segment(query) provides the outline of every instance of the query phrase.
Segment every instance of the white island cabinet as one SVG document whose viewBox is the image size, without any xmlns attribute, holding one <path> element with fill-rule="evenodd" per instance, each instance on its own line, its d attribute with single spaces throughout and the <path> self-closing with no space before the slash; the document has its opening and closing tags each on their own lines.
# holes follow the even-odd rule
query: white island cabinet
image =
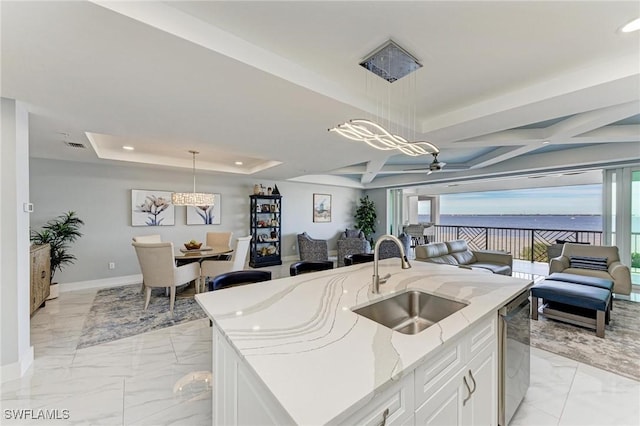
<svg viewBox="0 0 640 426">
<path fill-rule="evenodd" d="M 450 266 L 413 262 L 412 269 L 402 270 L 397 258 L 380 261 L 380 275 L 391 273 L 391 278 L 381 286 L 379 295 L 369 294 L 372 264 L 358 265 L 201 294 L 195 298 L 213 321 L 213 425 L 324 425 L 413 425 L 497 425 L 498 374 L 497 311 L 508 301 L 531 285 L 531 281 L 455 268 Z M 415 335 L 398 333 L 351 311 L 409 289 L 417 290 L 466 303 L 464 308 Z"/>
</svg>

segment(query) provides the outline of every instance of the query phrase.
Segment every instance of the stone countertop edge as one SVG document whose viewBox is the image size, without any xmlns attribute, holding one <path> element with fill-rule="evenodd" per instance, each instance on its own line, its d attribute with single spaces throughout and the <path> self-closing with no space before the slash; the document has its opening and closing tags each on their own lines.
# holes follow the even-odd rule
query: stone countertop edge
<svg viewBox="0 0 640 426">
<path fill-rule="evenodd" d="M 380 277 L 391 272 L 391 278 L 380 286 L 380 295 L 369 294 L 372 272 L 372 263 L 357 265 L 198 294 L 196 300 L 250 370 L 255 373 L 297 424 L 326 424 L 340 421 L 414 369 L 432 355 L 433 351 L 469 328 L 534 284 L 529 280 L 422 262 L 412 262 L 412 269 L 401 270 L 399 259 L 387 259 L 380 262 Z M 468 303 L 469 305 L 416 335 L 406 335 L 396 332 L 356 314 L 351 310 L 392 296 L 407 289 L 416 290 Z"/>
</svg>

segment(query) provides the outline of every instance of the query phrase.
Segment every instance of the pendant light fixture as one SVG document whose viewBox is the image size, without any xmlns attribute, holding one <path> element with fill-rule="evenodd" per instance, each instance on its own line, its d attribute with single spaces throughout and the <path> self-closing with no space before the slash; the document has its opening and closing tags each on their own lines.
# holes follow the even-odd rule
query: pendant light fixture
<svg viewBox="0 0 640 426">
<path fill-rule="evenodd" d="M 172 195 L 172 203 L 177 206 L 209 206 L 214 204 L 214 195 L 210 193 L 196 193 L 196 179 L 195 175 L 196 171 L 195 164 L 195 157 L 199 152 L 193 150 L 189 150 L 193 157 L 193 192 L 174 192 Z"/>
<path fill-rule="evenodd" d="M 397 150 L 402 153 L 411 156 L 418 156 L 428 154 L 436 154 L 440 152 L 437 146 L 427 141 L 410 141 L 406 138 L 391 132 L 380 123 L 362 118 L 360 119 L 352 119 L 327 130 L 336 133 L 348 139 L 363 142 L 378 150 Z M 366 57 L 359 65 L 391 84 L 423 67 L 415 57 L 391 40 L 389 40 Z M 391 123 L 391 104 L 389 100 L 389 120 Z"/>
</svg>

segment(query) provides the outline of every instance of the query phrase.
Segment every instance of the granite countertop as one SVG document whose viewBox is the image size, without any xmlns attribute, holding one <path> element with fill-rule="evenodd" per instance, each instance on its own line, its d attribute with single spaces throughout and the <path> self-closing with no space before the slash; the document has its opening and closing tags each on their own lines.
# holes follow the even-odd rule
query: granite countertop
<svg viewBox="0 0 640 426">
<path fill-rule="evenodd" d="M 380 286 L 380 295 L 369 294 L 373 268 L 372 263 L 362 264 L 195 295 L 197 301 L 251 369 L 256 373 L 297 424 L 326 424 L 352 407 L 362 405 L 373 396 L 416 367 L 437 348 L 491 312 L 495 311 L 533 283 L 529 280 L 416 261 L 412 261 L 412 269 L 401 270 L 399 258 L 380 261 L 379 270 L 380 276 L 391 273 L 389 280 Z M 354 313 L 352 309 L 389 297 L 406 289 L 414 289 L 468 303 L 469 305 L 416 335 L 400 334 Z"/>
</svg>

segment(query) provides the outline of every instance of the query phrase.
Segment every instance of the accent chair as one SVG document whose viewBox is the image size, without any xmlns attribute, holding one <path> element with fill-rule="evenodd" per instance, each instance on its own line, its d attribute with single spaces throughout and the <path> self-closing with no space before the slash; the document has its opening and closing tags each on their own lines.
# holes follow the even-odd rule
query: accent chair
<svg viewBox="0 0 640 426">
<path fill-rule="evenodd" d="M 366 239 L 364 234 L 361 230 L 353 229 L 354 230 L 347 229 L 343 232 L 341 232 L 337 241 L 337 267 L 345 266 L 344 259 L 347 255 L 362 253 L 369 253 L 371 250 L 371 245 Z"/>
<path fill-rule="evenodd" d="M 326 240 L 317 239 L 311 238 L 305 231 L 301 234 L 298 234 L 297 237 L 300 260 L 305 261 L 324 261 L 328 260 L 328 244 Z"/>
<path fill-rule="evenodd" d="M 629 267 L 620 262 L 618 246 L 598 246 L 570 243 L 564 243 L 561 256 L 551 259 L 549 266 L 549 274 L 556 272 L 578 275 L 595 277 L 614 281 L 613 293 L 628 295 L 631 293 L 631 279 Z"/>
</svg>

